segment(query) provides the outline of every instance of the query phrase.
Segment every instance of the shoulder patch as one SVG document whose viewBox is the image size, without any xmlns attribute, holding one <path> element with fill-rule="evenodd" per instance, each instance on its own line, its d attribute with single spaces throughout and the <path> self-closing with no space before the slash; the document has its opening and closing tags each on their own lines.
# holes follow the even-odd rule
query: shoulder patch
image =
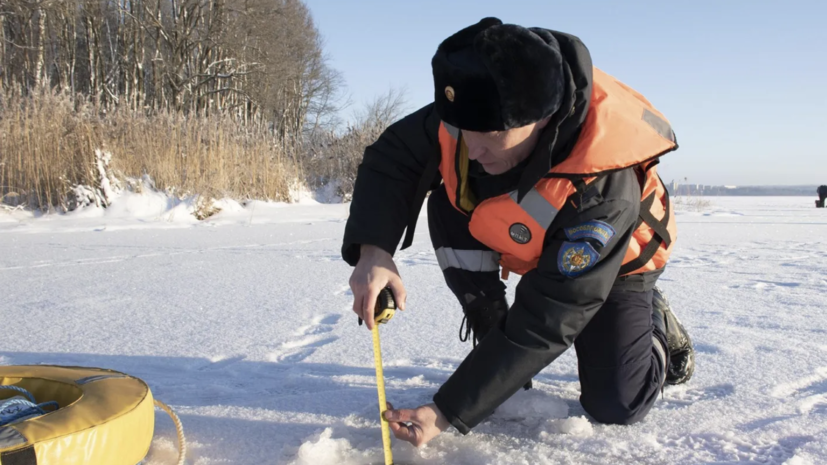
<svg viewBox="0 0 827 465">
<path fill-rule="evenodd" d="M 592 220 L 576 226 L 564 229 L 567 238 L 571 241 L 576 241 L 584 239 L 592 239 L 597 241 L 604 247 L 616 233 L 615 229 L 610 225 L 602 221 Z"/>
<path fill-rule="evenodd" d="M 582 275 L 596 264 L 600 257 L 599 253 L 588 242 L 564 242 L 560 249 L 558 256 L 558 270 L 565 276 L 573 278 Z"/>
</svg>

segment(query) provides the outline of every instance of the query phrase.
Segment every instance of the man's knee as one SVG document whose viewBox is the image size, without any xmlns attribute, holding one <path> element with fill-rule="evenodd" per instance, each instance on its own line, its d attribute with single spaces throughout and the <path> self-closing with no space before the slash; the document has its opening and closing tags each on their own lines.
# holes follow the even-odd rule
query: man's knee
<svg viewBox="0 0 827 465">
<path fill-rule="evenodd" d="M 598 398 L 587 398 L 585 395 L 581 397 L 581 402 L 585 410 L 595 421 L 605 424 L 630 425 L 643 420 L 651 408 L 651 404 L 635 406 L 623 401 L 619 396 L 613 396 L 609 395 Z"/>
<path fill-rule="evenodd" d="M 662 371 L 654 355 L 648 359 L 635 363 L 630 363 L 614 368 L 596 368 L 580 367 L 581 394 L 580 401 L 586 411 L 598 422 L 608 424 L 628 425 L 641 421 L 648 413 L 660 393 Z"/>
</svg>

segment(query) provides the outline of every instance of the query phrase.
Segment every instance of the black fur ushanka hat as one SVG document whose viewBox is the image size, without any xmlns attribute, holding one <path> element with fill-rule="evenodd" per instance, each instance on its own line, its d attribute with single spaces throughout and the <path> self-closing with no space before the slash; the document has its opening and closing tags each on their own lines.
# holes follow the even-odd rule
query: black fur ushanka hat
<svg viewBox="0 0 827 465">
<path fill-rule="evenodd" d="M 531 124 L 551 115 L 559 109 L 564 91 L 562 56 L 557 40 L 545 29 L 523 27 L 504 23 L 496 18 L 484 18 L 478 23 L 463 29 L 442 42 L 432 60 L 435 89 L 435 106 L 438 114 L 444 122 L 461 129 L 479 132 L 500 131 Z"/>
</svg>

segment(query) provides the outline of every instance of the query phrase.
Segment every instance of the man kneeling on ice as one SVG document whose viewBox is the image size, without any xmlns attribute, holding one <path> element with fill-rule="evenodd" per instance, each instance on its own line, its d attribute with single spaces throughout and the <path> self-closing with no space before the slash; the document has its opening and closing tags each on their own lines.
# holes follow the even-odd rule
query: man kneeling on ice
<svg viewBox="0 0 827 465">
<path fill-rule="evenodd" d="M 473 331 L 473 349 L 428 405 L 411 410 L 389 410 L 387 416 L 396 437 L 421 446 L 452 425 L 465 435 L 572 345 L 578 359 L 582 406 L 598 423 L 631 424 L 644 419 L 665 383 L 685 383 L 694 371 L 694 354 L 690 339 L 655 284 L 665 266 L 676 238 L 676 225 L 665 188 L 655 171 L 659 158 L 677 148 L 676 138 L 666 118 L 638 93 L 592 65 L 589 52 L 578 37 L 550 30 L 505 24 L 488 17 L 444 40 L 432 60 L 436 101 L 391 125 L 366 151 L 358 173 L 342 251 L 344 260 L 355 268 L 350 279 L 356 313 L 372 328 L 375 298 L 386 285 L 393 291 L 402 309 L 406 293 L 392 256 L 407 226 L 403 250 L 412 242 L 415 222 L 427 192 L 430 235 L 440 267 L 465 316 L 459 337 L 465 341 Z M 499 272 L 521 274 L 513 305 L 508 305 Z"/>
</svg>

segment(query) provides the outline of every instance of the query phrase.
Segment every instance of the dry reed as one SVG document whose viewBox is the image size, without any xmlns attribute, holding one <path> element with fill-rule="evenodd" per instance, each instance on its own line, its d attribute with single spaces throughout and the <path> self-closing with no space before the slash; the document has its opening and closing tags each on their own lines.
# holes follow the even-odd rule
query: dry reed
<svg viewBox="0 0 827 465">
<path fill-rule="evenodd" d="M 77 185 L 98 186 L 100 177 L 95 165 L 95 149 L 112 153 L 112 167 L 119 176 L 137 178 L 147 175 L 154 181 L 156 188 L 178 195 L 197 194 L 212 197 L 289 201 L 291 190 L 302 177 L 300 165 L 290 149 L 284 147 L 264 128 L 243 127 L 228 117 L 218 115 L 193 117 L 167 112 L 148 114 L 123 108 L 108 112 L 99 111 L 84 98 L 43 91 L 30 94 L 11 90 L 0 93 L 0 194 L 2 203 L 40 209 L 66 209 L 71 203 L 71 188 Z"/>
</svg>

